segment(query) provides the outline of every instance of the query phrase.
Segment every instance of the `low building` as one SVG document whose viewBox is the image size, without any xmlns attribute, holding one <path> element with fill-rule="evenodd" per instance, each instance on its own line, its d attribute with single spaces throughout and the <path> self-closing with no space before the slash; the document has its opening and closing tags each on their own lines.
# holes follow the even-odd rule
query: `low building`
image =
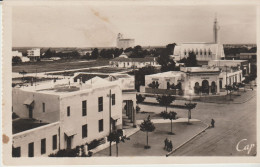
<svg viewBox="0 0 260 167">
<path fill-rule="evenodd" d="M 226 69 L 224 68 L 238 67 L 241 71 L 242 69 L 243 77 L 250 74 L 251 72 L 251 64 L 246 60 L 212 60 L 208 62 L 208 66 L 213 66 L 218 67 L 224 70 Z"/>
<path fill-rule="evenodd" d="M 114 67 L 125 68 L 141 68 L 147 66 L 161 66 L 157 63 L 156 58 L 152 57 L 136 58 L 120 57 L 118 57 L 113 59 L 109 62 L 110 66 Z"/>
<path fill-rule="evenodd" d="M 16 51 L 12 51 L 12 57 L 19 57 L 20 58 L 22 62 L 28 62 L 31 60 L 27 57 L 22 55 L 22 52 Z"/>
<path fill-rule="evenodd" d="M 161 73 L 149 75 L 145 75 L 145 87 L 140 89 L 141 91 L 146 93 L 163 94 L 179 95 L 183 95 L 188 96 L 186 95 L 213 94 L 219 94 L 225 87 L 225 85 L 231 85 L 236 82 L 236 83 L 240 82 L 244 79 L 242 75 L 242 71 L 240 68 L 230 67 L 226 71 L 220 68 L 213 66 L 207 66 L 203 67 L 180 67 L 180 71 L 172 71 Z M 159 85 L 156 87 L 152 87 L 149 85 Z"/>
<path fill-rule="evenodd" d="M 13 98 L 12 103 L 13 111 L 21 118 L 13 121 L 13 150 L 16 156 L 29 157 L 47 156 L 60 150 L 74 148 L 77 146 L 88 143 L 95 139 L 103 138 L 109 135 L 110 119 L 112 129 L 123 129 L 123 114 L 122 109 L 124 107 L 122 102 L 131 99 L 132 103 L 127 105 L 127 113 L 132 120 L 134 126 L 135 124 L 135 111 L 133 107 L 135 104 L 135 91 L 131 88 L 135 88 L 126 79 L 120 80 L 115 78 L 126 78 L 126 76 L 122 77 L 116 76 L 111 76 L 106 79 L 98 77 L 94 77 L 86 81 L 74 82 L 73 78 L 69 80 L 59 80 L 55 82 L 38 84 L 39 85 L 19 88 L 13 88 Z M 30 125 L 24 126 L 15 121 L 22 121 Z M 20 126 L 29 128 L 16 131 Z M 109 115 L 109 107 L 111 103 L 111 118 Z M 131 95 L 126 96 L 127 92 Z M 120 85 L 119 82 L 124 83 Z"/>
<path fill-rule="evenodd" d="M 27 50 L 27 55 L 31 62 L 39 61 L 40 59 L 40 48 L 35 48 L 33 49 Z"/>
</svg>

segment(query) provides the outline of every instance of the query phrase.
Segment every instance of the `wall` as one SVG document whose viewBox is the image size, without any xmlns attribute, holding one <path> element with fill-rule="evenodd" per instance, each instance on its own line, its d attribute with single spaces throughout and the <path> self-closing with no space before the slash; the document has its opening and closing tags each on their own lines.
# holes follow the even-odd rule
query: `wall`
<svg viewBox="0 0 260 167">
<path fill-rule="evenodd" d="M 19 117 L 24 118 L 29 118 L 29 110 L 27 106 L 23 103 L 28 99 L 30 99 L 34 100 L 33 114 L 33 118 L 39 120 L 43 120 L 41 121 L 50 123 L 54 122 L 59 121 L 59 96 L 55 95 L 41 93 L 37 92 L 33 92 L 27 91 L 17 88 L 13 88 L 12 93 L 12 102 L 13 112 L 15 112 Z M 45 103 L 45 112 L 43 112 L 42 102 L 43 103 Z"/>
<path fill-rule="evenodd" d="M 148 89 L 149 87 L 148 85 L 154 81 L 158 81 L 159 85 L 159 89 L 167 89 L 167 82 L 169 82 L 171 84 L 175 83 L 173 84 L 177 85 L 178 84 L 178 80 L 181 79 L 181 76 L 171 77 L 172 76 L 167 77 L 153 76 L 146 75 L 145 78 L 145 85 Z"/>
<path fill-rule="evenodd" d="M 109 133 L 109 98 L 108 96 L 110 88 L 113 95 L 115 93 L 116 101 L 115 105 L 110 106 L 112 111 L 111 116 L 117 115 L 121 118 L 117 122 L 118 126 L 122 125 L 122 94 L 121 89 L 117 86 L 111 86 L 109 87 L 97 88 L 90 92 L 84 93 L 83 90 L 80 94 L 74 95 L 67 95 L 61 98 L 60 108 L 61 116 L 61 149 L 66 148 L 65 133 L 69 131 L 75 132 L 75 134 L 72 138 L 72 148 L 74 148 L 78 145 L 85 144 L 87 141 L 88 143 L 94 139 L 98 139 L 107 136 Z M 82 117 L 82 101 L 87 100 L 87 115 Z M 84 125 L 87 124 L 88 130 L 88 136 L 82 139 L 82 125 Z M 103 97 L 103 111 L 101 112 L 98 111 L 98 97 Z M 103 119 L 104 128 L 103 132 L 99 132 L 98 123 L 99 119 Z M 70 106 L 70 117 L 67 116 L 67 106 Z"/>
<path fill-rule="evenodd" d="M 32 142 L 34 142 L 34 157 L 44 156 L 48 156 L 49 154 L 57 152 L 59 147 L 59 137 L 58 132 L 59 126 L 59 122 L 55 122 L 47 125 L 36 128 L 22 132 L 13 135 L 13 146 L 16 147 L 21 147 L 21 157 L 28 157 L 28 144 Z M 46 152 L 45 154 L 41 154 L 41 139 L 43 139 L 46 138 Z M 57 149 L 53 150 L 52 147 L 52 137 L 53 135 L 57 135 Z"/>
</svg>

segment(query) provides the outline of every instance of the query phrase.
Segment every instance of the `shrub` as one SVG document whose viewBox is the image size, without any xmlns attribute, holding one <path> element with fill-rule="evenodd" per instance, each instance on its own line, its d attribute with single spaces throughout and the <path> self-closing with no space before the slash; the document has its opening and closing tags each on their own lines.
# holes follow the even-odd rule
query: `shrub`
<svg viewBox="0 0 260 167">
<path fill-rule="evenodd" d="M 136 112 L 139 113 L 141 109 L 137 104 L 136 108 Z"/>
</svg>

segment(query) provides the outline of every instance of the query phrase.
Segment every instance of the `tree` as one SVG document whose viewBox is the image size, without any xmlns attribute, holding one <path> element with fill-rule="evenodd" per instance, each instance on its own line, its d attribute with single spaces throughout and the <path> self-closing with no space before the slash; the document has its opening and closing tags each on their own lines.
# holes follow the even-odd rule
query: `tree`
<svg viewBox="0 0 260 167">
<path fill-rule="evenodd" d="M 143 148 L 148 149 L 151 147 L 148 145 L 148 132 L 153 132 L 155 130 L 155 126 L 154 126 L 153 122 L 151 122 L 150 118 L 150 114 L 146 120 L 143 120 L 143 121 L 140 126 L 140 130 L 144 132 L 146 132 L 146 137 L 147 135 L 146 140 L 146 146 Z"/>
<path fill-rule="evenodd" d="M 232 100 L 231 97 L 231 93 L 233 89 L 233 86 L 229 85 L 226 85 L 226 90 L 230 92 L 229 95 L 230 93 L 230 100 Z"/>
<path fill-rule="evenodd" d="M 169 113 L 166 111 L 164 111 L 160 113 L 160 116 L 164 118 L 164 119 L 168 119 L 171 120 L 171 132 L 169 134 L 173 135 L 174 133 L 172 131 L 172 120 L 175 120 L 176 118 L 177 113 L 173 111 L 170 111 Z"/>
<path fill-rule="evenodd" d="M 158 104 L 165 106 L 166 107 L 166 111 L 167 113 L 167 108 L 174 100 L 175 102 L 175 97 L 170 95 L 161 95 L 163 96 L 159 96 L 155 99 L 160 103 Z"/>
<path fill-rule="evenodd" d="M 145 100 L 145 96 L 140 95 L 142 94 L 137 94 L 136 97 L 137 103 L 141 103 Z"/>
<path fill-rule="evenodd" d="M 125 136 L 123 136 L 123 134 L 122 130 L 119 130 L 111 132 L 107 138 L 107 139 L 110 143 L 115 142 L 116 142 L 116 148 L 117 158 L 118 156 L 118 144 L 121 142 L 125 142 L 125 140 L 130 140 L 130 138 Z"/>
<path fill-rule="evenodd" d="M 139 89 L 141 85 L 145 85 L 145 75 L 148 75 L 157 73 L 156 68 L 152 66 L 146 66 L 148 67 L 144 67 L 138 70 L 136 70 L 133 72 L 131 73 L 134 73 L 135 77 L 135 90 L 136 88 L 139 92 Z"/>
<path fill-rule="evenodd" d="M 93 59 L 97 59 L 99 55 L 99 52 L 97 48 L 94 48 L 94 49 L 91 54 L 91 58 Z"/>
<path fill-rule="evenodd" d="M 48 58 L 55 57 L 56 53 L 49 48 L 46 52 L 45 52 L 43 57 L 46 58 Z"/>
<path fill-rule="evenodd" d="M 188 110 L 188 125 L 190 122 L 189 121 L 191 118 L 191 110 L 195 108 L 197 104 L 198 103 L 193 103 L 189 102 L 191 103 L 185 103 L 185 105 Z"/>
<path fill-rule="evenodd" d="M 18 56 L 14 56 L 12 59 L 12 63 L 15 64 L 21 63 L 22 61 L 20 57 Z"/>
<path fill-rule="evenodd" d="M 138 45 L 134 47 L 132 52 L 130 56 L 128 57 L 133 58 L 141 58 L 145 57 L 144 53 L 141 46 L 139 45 Z"/>
<path fill-rule="evenodd" d="M 196 55 L 194 52 L 189 52 L 189 55 L 186 60 L 185 65 L 187 67 L 196 67 L 197 66 L 197 62 Z"/>
<path fill-rule="evenodd" d="M 23 70 L 24 71 L 21 71 L 18 73 L 23 75 L 22 81 L 23 79 L 23 84 L 24 82 L 24 75 L 28 74 L 27 73 L 27 72 Z"/>
</svg>

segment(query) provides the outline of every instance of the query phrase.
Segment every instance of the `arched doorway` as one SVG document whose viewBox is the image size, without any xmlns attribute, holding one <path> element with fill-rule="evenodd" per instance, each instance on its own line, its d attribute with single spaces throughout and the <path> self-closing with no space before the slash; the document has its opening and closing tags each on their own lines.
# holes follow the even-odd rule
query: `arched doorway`
<svg viewBox="0 0 260 167">
<path fill-rule="evenodd" d="M 202 83 L 202 93 L 210 94 L 209 93 L 209 82 L 207 80 L 203 80 Z"/>
<path fill-rule="evenodd" d="M 211 87 L 211 93 L 214 94 L 216 93 L 216 83 L 213 81 L 212 80 Z"/>
<path fill-rule="evenodd" d="M 195 94 L 199 94 L 199 87 L 200 87 L 198 82 L 196 82 L 194 88 L 194 92 Z"/>
<path fill-rule="evenodd" d="M 219 80 L 219 86 L 221 90 L 222 88 L 222 80 Z"/>
</svg>

